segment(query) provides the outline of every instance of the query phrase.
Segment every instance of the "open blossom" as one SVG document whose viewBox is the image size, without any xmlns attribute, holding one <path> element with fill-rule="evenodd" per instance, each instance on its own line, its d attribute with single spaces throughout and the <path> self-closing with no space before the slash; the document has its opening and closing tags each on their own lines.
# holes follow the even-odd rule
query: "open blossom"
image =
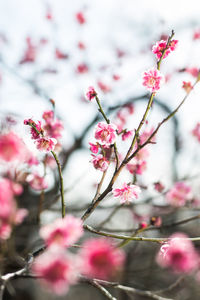
<svg viewBox="0 0 200 300">
<path fill-rule="evenodd" d="M 155 55 L 156 54 L 158 60 L 160 59 L 162 55 L 164 50 L 166 49 L 165 53 L 163 57 L 164 58 L 166 58 L 169 54 L 170 52 L 175 50 L 177 46 L 178 42 L 178 40 L 172 40 L 169 44 L 166 50 L 167 42 L 166 40 L 162 40 L 155 43 L 157 44 L 153 45 L 152 50 L 152 51 Z"/>
<path fill-rule="evenodd" d="M 91 161 L 93 164 L 94 168 L 99 170 L 103 172 L 107 169 L 109 165 L 109 161 L 101 154 L 100 154 L 96 156 L 94 155 L 92 155 L 93 157 Z"/>
<path fill-rule="evenodd" d="M 35 142 L 37 149 L 43 151 L 47 152 L 52 151 L 53 151 L 57 142 L 56 139 L 52 138 L 42 137 L 43 138 L 38 138 Z"/>
<path fill-rule="evenodd" d="M 83 274 L 91 278 L 96 278 L 105 280 L 115 278 L 117 274 L 122 268 L 125 258 L 124 254 L 121 249 L 115 248 L 110 240 L 103 238 L 95 238 L 86 241 L 83 245 L 83 249 L 81 249 L 80 256 L 83 262 Z"/>
<path fill-rule="evenodd" d="M 82 221 L 78 218 L 76 218 L 70 215 L 67 215 L 66 217 L 62 219 L 58 219 L 54 222 L 51 224 L 44 226 L 40 229 L 40 234 L 41 236 L 44 240 L 47 246 L 60 246 L 65 247 L 70 245 L 77 241 L 82 235 L 83 233 Z"/>
<path fill-rule="evenodd" d="M 78 268 L 77 260 L 72 256 L 67 255 L 63 249 L 54 249 L 50 248 L 50 249 L 46 251 L 42 254 L 36 258 L 32 266 L 33 274 L 40 278 L 39 280 L 42 286 L 46 288 L 50 291 L 58 295 L 62 295 L 67 293 L 70 285 L 76 283 L 78 275 Z"/>
<path fill-rule="evenodd" d="M 167 200 L 170 205 L 177 207 L 184 206 L 187 200 L 189 200 L 191 197 L 191 187 L 186 184 L 183 182 L 176 182 L 173 187 L 167 192 L 166 197 Z"/>
<path fill-rule="evenodd" d="M 13 160 L 23 160 L 24 158 L 25 151 L 25 147 L 23 143 L 21 138 L 20 138 L 13 132 L 8 132 L 10 133 L 0 135 L 0 159 L 4 160 L 8 162 L 12 161 Z"/>
<path fill-rule="evenodd" d="M 188 273 L 192 271 L 196 268 L 198 267 L 199 261 L 198 255 L 192 243 L 185 234 L 181 233 L 176 233 L 169 237 L 170 241 L 162 246 L 161 246 L 160 250 L 157 256 L 157 261 L 160 266 L 164 267 L 168 267 L 172 268 L 174 272 L 180 273 L 185 272 L 183 273 Z"/>
<path fill-rule="evenodd" d="M 133 136 L 133 131 L 125 131 L 122 135 L 122 140 L 124 141 L 129 138 Z"/>
<path fill-rule="evenodd" d="M 110 146 L 108 145 L 114 144 L 114 143 L 116 139 L 116 126 L 113 124 L 108 124 L 104 122 L 99 122 L 95 128 L 95 137 L 101 144 L 105 146 Z"/>
<path fill-rule="evenodd" d="M 160 71 L 154 68 L 153 68 L 149 70 L 145 72 L 144 71 L 143 78 L 143 85 L 149 90 L 153 93 L 157 92 L 160 88 L 160 87 L 164 80 L 164 76 L 160 73 Z"/>
<path fill-rule="evenodd" d="M 92 144 L 94 143 L 89 142 L 90 147 L 90 151 L 93 153 L 97 154 L 98 153 L 99 147 L 98 143 L 96 144 Z"/>
<path fill-rule="evenodd" d="M 30 131 L 31 131 L 32 139 L 38 139 L 40 136 L 40 134 L 43 134 L 43 130 L 41 126 L 41 121 L 38 121 L 38 123 L 36 123 L 31 119 L 25 119 L 24 121 L 24 125 L 28 125 L 31 126 Z M 33 126 L 35 127 L 32 127 Z"/>
<path fill-rule="evenodd" d="M 50 120 L 46 121 L 46 124 L 44 124 L 43 128 L 45 132 L 45 136 L 46 135 L 52 138 L 56 139 L 61 137 L 62 135 L 63 127 L 64 129 L 62 121 L 58 119 L 56 119 L 51 121 Z"/>
<path fill-rule="evenodd" d="M 200 143 L 200 123 L 197 123 L 195 127 L 192 131 L 193 136 L 195 136 Z"/>
<path fill-rule="evenodd" d="M 54 112 L 51 110 L 47 111 L 45 111 L 42 116 L 43 119 L 48 123 L 53 121 L 54 117 Z"/>
<path fill-rule="evenodd" d="M 94 88 L 95 87 L 90 86 L 88 89 L 87 93 L 86 94 L 87 101 L 88 100 L 90 101 L 97 96 L 97 94 Z"/>
<path fill-rule="evenodd" d="M 39 191 L 46 189 L 48 186 L 48 185 L 45 180 L 44 177 L 37 175 L 39 174 L 34 173 L 34 174 L 32 173 L 27 176 L 26 181 L 28 182 L 32 189 Z"/>
<path fill-rule="evenodd" d="M 129 203 L 133 201 L 131 200 L 137 199 L 141 191 L 140 187 L 139 187 L 135 185 L 127 185 L 125 182 L 122 186 L 122 188 L 117 188 L 113 190 L 113 196 L 115 197 L 119 197 L 121 203 Z"/>
</svg>

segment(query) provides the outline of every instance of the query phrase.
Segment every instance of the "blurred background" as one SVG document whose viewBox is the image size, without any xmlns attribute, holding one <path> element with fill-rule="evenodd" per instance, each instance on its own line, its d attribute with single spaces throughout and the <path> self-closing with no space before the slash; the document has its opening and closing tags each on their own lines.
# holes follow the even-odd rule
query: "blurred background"
<svg viewBox="0 0 200 300">
<path fill-rule="evenodd" d="M 154 127 L 170 112 L 178 105 L 185 95 L 185 91 L 182 87 L 184 81 L 195 83 L 196 72 L 200 67 L 200 36 L 199 1 L 192 0 L 188 1 L 130 0 L 76 0 L 72 1 L 66 0 L 49 1 L 35 0 L 0 0 L 0 112 L 1 124 L 15 123 L 14 128 L 23 138 L 35 155 L 41 157 L 30 140 L 29 131 L 23 124 L 23 120 L 29 118 L 40 120 L 44 111 L 52 109 L 51 98 L 55 101 L 56 115 L 62 120 L 64 127 L 60 157 L 63 169 L 67 211 L 77 216 L 81 216 L 95 193 L 95 188 L 101 177 L 101 172 L 94 169 L 90 161 L 89 141 L 93 140 L 95 125 L 100 119 L 95 103 L 90 103 L 84 98 L 88 86 L 94 86 L 97 91 L 103 107 L 112 121 L 117 123 L 117 114 L 119 107 L 132 103 L 134 111 L 127 120 L 126 129 L 131 130 L 135 129 L 143 114 L 149 96 L 142 84 L 142 73 L 156 64 L 156 59 L 151 50 L 156 41 L 167 38 L 174 29 L 175 39 L 179 40 L 178 47 L 162 64 L 161 71 L 165 76 L 166 83 L 157 94 L 148 122 L 145 126 L 147 131 Z M 173 222 L 182 217 L 195 215 L 194 207 L 190 210 L 178 211 L 166 208 L 165 198 L 154 190 L 154 182 L 162 182 L 167 190 L 172 186 L 173 182 L 185 179 L 193 186 L 194 196 L 198 201 L 200 188 L 199 181 L 199 142 L 190 134 L 199 119 L 199 97 L 200 87 L 197 85 L 177 115 L 162 127 L 156 139 L 156 144 L 150 145 L 147 167 L 142 175 L 137 176 L 137 183 L 144 187 L 142 195 L 136 205 L 123 209 L 116 208 L 116 201 L 109 196 L 95 213 L 86 222 L 91 225 L 108 228 L 114 230 L 120 229 L 125 231 L 137 227 L 139 221 L 155 214 L 160 215 L 165 208 L 166 222 Z M 161 276 L 154 261 L 157 246 L 131 243 L 127 250 L 127 267 L 122 280 L 124 284 L 142 289 L 161 289 L 172 283 L 177 277 L 166 272 Z M 26 186 L 19 206 L 28 207 L 30 214 L 24 226 L 17 228 L 15 242 L 18 255 L 23 256 L 43 244 L 37 236 L 38 228 L 36 214 L 39 194 Z M 41 224 L 48 223 L 60 215 L 60 204 L 56 202 L 58 193 L 58 180 L 53 169 L 49 168 L 47 172 L 49 187 L 45 194 L 44 211 L 41 215 Z M 21 279 L 12 284 L 6 293 L 5 299 L 58 299 L 40 290 L 34 281 Z M 72 288 L 64 299 L 104 299 L 94 288 L 84 285 Z M 172 292 L 172 299 L 199 299 L 199 291 L 196 283 L 190 278 L 185 286 Z M 116 184 L 130 180 L 131 176 L 126 169 Z M 193 225 L 183 229 L 192 235 L 198 235 L 198 228 Z M 119 140 L 120 153 L 124 155 L 130 141 L 123 143 Z M 170 229 L 165 232 L 154 231 L 152 235 L 171 234 Z M 112 220 L 101 224 L 115 210 Z M 118 299 L 130 299 L 128 295 L 120 294 Z M 103 188 L 109 180 L 112 168 L 107 175 Z M 40 164 L 34 169 L 43 172 Z M 132 299 L 146 299 L 135 295 Z M 136 254 L 138 258 L 137 262 L 133 261 Z"/>
</svg>

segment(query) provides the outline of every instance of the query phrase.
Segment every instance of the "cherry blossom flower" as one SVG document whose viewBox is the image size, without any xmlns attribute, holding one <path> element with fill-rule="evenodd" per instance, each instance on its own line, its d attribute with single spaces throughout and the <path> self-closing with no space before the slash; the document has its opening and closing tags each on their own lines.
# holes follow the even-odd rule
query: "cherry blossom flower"
<svg viewBox="0 0 200 300">
<path fill-rule="evenodd" d="M 190 187 L 186 184 L 183 182 L 176 182 L 172 188 L 167 192 L 166 197 L 167 202 L 171 205 L 177 207 L 184 206 L 187 200 L 190 200 L 191 196 L 191 187 Z"/>
<path fill-rule="evenodd" d="M 125 131 L 122 135 L 122 140 L 124 141 L 129 138 L 133 136 L 133 131 Z"/>
<path fill-rule="evenodd" d="M 195 127 L 192 131 L 193 136 L 195 136 L 200 143 L 200 123 L 197 123 Z"/>
<path fill-rule="evenodd" d="M 90 101 L 97 96 L 97 94 L 94 88 L 95 87 L 90 86 L 88 89 L 87 93 L 86 94 L 87 101 L 88 100 Z"/>
<path fill-rule="evenodd" d="M 107 93 L 111 91 L 111 87 L 107 85 L 101 81 L 98 81 L 97 84 L 99 88 L 100 88 L 103 93 Z"/>
<path fill-rule="evenodd" d="M 46 136 L 56 139 L 61 137 L 62 136 L 62 132 L 64 128 L 63 125 L 62 121 L 58 119 L 56 119 L 51 121 L 46 122 L 46 124 L 44 124 L 43 128 Z"/>
<path fill-rule="evenodd" d="M 133 185 L 127 185 L 125 182 L 122 186 L 122 188 L 117 188 L 113 190 L 113 196 L 115 197 L 119 197 L 122 204 L 124 203 L 128 204 L 139 197 L 139 195 L 141 192 L 141 190 L 139 186 Z"/>
<path fill-rule="evenodd" d="M 189 82 L 183 81 L 183 83 L 182 87 L 185 91 L 188 95 L 190 92 L 193 88 L 193 87 L 190 81 Z"/>
<path fill-rule="evenodd" d="M 91 161 L 93 164 L 94 168 L 103 172 L 106 171 L 109 165 L 109 161 L 101 154 L 100 154 L 96 156 L 94 155 L 92 155 L 93 157 Z"/>
<path fill-rule="evenodd" d="M 32 139 L 37 139 L 40 137 L 40 133 L 41 135 L 43 134 L 43 130 L 41 126 L 41 121 L 38 121 L 38 123 L 36 123 L 31 119 L 25 119 L 24 121 L 24 125 L 28 125 L 31 126 L 30 131 L 31 131 Z"/>
<path fill-rule="evenodd" d="M 115 142 L 116 138 L 116 125 L 114 124 L 108 124 L 104 122 L 99 122 L 95 128 L 95 137 L 101 144 L 105 146 L 109 146 Z"/>
<path fill-rule="evenodd" d="M 199 70 L 199 69 L 195 67 L 190 67 L 192 68 L 186 68 L 186 72 L 187 72 L 192 75 L 192 76 L 196 78 L 197 76 L 198 78 Z"/>
<path fill-rule="evenodd" d="M 53 110 L 48 110 L 50 111 L 45 111 L 42 116 L 42 117 L 47 123 L 51 123 L 54 119 L 54 114 Z"/>
<path fill-rule="evenodd" d="M 117 274 L 122 268 L 125 258 L 124 254 L 121 249 L 115 248 L 110 240 L 102 238 L 95 238 L 86 241 L 83 245 L 83 249 L 81 249 L 80 256 L 83 262 L 83 274 L 91 278 L 97 278 L 106 280 L 110 279 L 115 278 Z"/>
<path fill-rule="evenodd" d="M 85 17 L 83 13 L 84 12 L 78 12 L 76 15 L 76 19 L 80 25 L 83 25 L 86 21 Z"/>
<path fill-rule="evenodd" d="M 160 59 L 162 55 L 164 50 L 166 49 L 165 53 L 163 57 L 164 58 L 166 58 L 169 54 L 170 52 L 175 50 L 177 46 L 178 42 L 178 40 L 174 40 L 170 41 L 169 45 L 168 46 L 166 50 L 167 42 L 168 41 L 162 40 L 155 43 L 157 44 L 153 45 L 152 50 L 152 51 L 155 55 L 156 54 L 158 60 Z"/>
<path fill-rule="evenodd" d="M 33 43 L 30 37 L 27 37 L 26 40 L 27 47 L 23 57 L 20 62 L 20 64 L 28 63 L 32 63 L 35 62 L 37 53 L 37 48 Z"/>
<path fill-rule="evenodd" d="M 68 214 L 65 218 L 56 220 L 51 224 L 44 226 L 40 229 L 40 234 L 41 236 L 44 240 L 47 246 L 58 246 L 65 247 L 70 245 L 77 241 L 82 235 L 83 233 L 82 221 L 78 218 L 76 218 Z"/>
<path fill-rule="evenodd" d="M 89 70 L 88 66 L 86 65 L 88 64 L 82 63 L 81 63 L 77 65 L 76 71 L 77 73 L 82 74 L 87 73 Z"/>
<path fill-rule="evenodd" d="M 27 175 L 26 181 L 28 182 L 32 189 L 39 191 L 46 189 L 48 186 L 48 185 L 45 180 L 44 177 L 37 175 L 39 174 L 34 173 Z"/>
<path fill-rule="evenodd" d="M 68 290 L 70 285 L 75 284 L 78 278 L 78 268 L 77 259 L 70 255 L 66 254 L 63 249 L 55 249 L 51 248 L 42 254 L 36 258 L 32 266 L 33 274 L 40 278 L 39 280 L 42 286 L 52 292 L 58 295 L 62 295 L 66 294 Z"/>
<path fill-rule="evenodd" d="M 52 151 L 53 151 L 57 142 L 56 139 L 52 138 L 42 137 L 43 138 L 38 138 L 35 142 L 36 146 L 38 150 L 47 152 Z"/>
<path fill-rule="evenodd" d="M 157 92 L 160 88 L 160 87 L 164 80 L 164 76 L 160 73 L 160 71 L 154 68 L 153 68 L 149 70 L 145 72 L 144 71 L 143 80 L 143 85 L 149 90 L 153 93 Z"/>
<path fill-rule="evenodd" d="M 11 130 L 11 132 L 4 134 L 0 135 L 0 159 L 4 160 L 8 162 L 15 160 L 23 160 L 25 157 L 25 147 L 23 143 L 21 138 L 13 132 Z"/>
<path fill-rule="evenodd" d="M 94 144 L 90 142 L 89 143 L 90 147 L 90 151 L 95 154 L 97 154 L 99 150 L 99 144 L 97 143 L 98 144 Z"/>
<path fill-rule="evenodd" d="M 194 270 L 198 266 L 199 262 L 199 258 L 197 253 L 192 243 L 185 234 L 181 233 L 176 233 L 169 237 L 169 241 L 168 243 L 161 246 L 160 250 L 157 256 L 157 263 L 162 267 L 168 267 L 172 268 L 173 271 L 177 273 L 188 273 Z"/>
<path fill-rule="evenodd" d="M 147 162 L 144 160 L 137 160 L 137 158 L 133 158 L 130 163 L 129 162 L 126 166 L 128 170 L 131 174 L 135 174 L 142 175 L 143 173 L 147 168 Z"/>
<path fill-rule="evenodd" d="M 193 40 L 196 40 L 200 39 L 200 29 L 196 29 L 198 30 L 195 30 L 193 36 Z"/>
<path fill-rule="evenodd" d="M 55 57 L 60 60 L 64 60 L 68 59 L 68 54 L 67 54 L 63 52 L 57 48 L 55 50 Z"/>
</svg>

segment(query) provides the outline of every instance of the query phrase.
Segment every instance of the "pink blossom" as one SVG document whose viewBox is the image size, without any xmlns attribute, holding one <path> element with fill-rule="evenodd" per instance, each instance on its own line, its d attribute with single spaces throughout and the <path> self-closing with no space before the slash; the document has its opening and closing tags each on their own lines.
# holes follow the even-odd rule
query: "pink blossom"
<svg viewBox="0 0 200 300">
<path fill-rule="evenodd" d="M 195 136 L 200 143 L 200 123 L 197 123 L 195 127 L 192 131 L 193 136 Z"/>
<path fill-rule="evenodd" d="M 109 161 L 101 154 L 100 154 L 96 156 L 94 155 L 92 155 L 93 157 L 91 161 L 93 164 L 94 168 L 103 172 L 106 171 L 109 165 Z"/>
<path fill-rule="evenodd" d="M 77 47 L 81 50 L 85 50 L 86 47 L 84 43 L 80 41 L 79 41 L 77 46 L 79 46 Z"/>
<path fill-rule="evenodd" d="M 155 190 L 159 192 L 160 194 L 165 188 L 165 186 L 160 182 L 155 182 L 154 185 Z"/>
<path fill-rule="evenodd" d="M 111 91 L 111 90 L 110 86 L 107 85 L 101 81 L 98 81 L 97 84 L 99 88 L 100 88 L 102 92 L 107 93 Z"/>
<path fill-rule="evenodd" d="M 189 82 L 183 81 L 183 83 L 182 87 L 185 91 L 188 95 L 189 94 L 193 88 L 193 87 L 190 81 Z"/>
<path fill-rule="evenodd" d="M 62 121 L 58 119 L 56 119 L 51 121 L 45 122 L 47 123 L 43 126 L 44 132 L 45 130 L 45 135 L 46 135 L 52 138 L 56 139 L 61 137 L 62 135 L 63 127 L 64 129 Z"/>
<path fill-rule="evenodd" d="M 99 143 L 95 144 L 89 142 L 90 147 L 90 151 L 95 154 L 97 154 L 99 150 L 99 144 L 97 144 Z"/>
<path fill-rule="evenodd" d="M 51 248 L 36 258 L 33 264 L 32 269 L 33 273 L 38 277 L 42 286 L 46 288 L 50 291 L 58 295 L 62 295 L 67 293 L 70 285 L 76 283 L 78 275 L 78 269 L 77 260 L 72 256 L 67 255 L 64 250 L 60 249 L 53 249 Z"/>
<path fill-rule="evenodd" d="M 122 140 L 124 141 L 129 138 L 133 136 L 133 131 L 125 131 L 122 135 Z"/>
<path fill-rule="evenodd" d="M 83 263 L 83 273 L 90 278 L 94 278 L 105 279 L 105 280 L 115 278 L 117 274 L 121 269 L 123 265 L 125 257 L 121 249 L 115 248 L 112 244 L 110 240 L 102 238 L 95 238 L 86 241 L 83 245 L 83 249 L 81 251 L 80 255 L 82 259 Z"/>
<path fill-rule="evenodd" d="M 161 246 L 160 250 L 157 256 L 157 261 L 160 266 L 164 267 L 168 267 L 172 268 L 174 272 L 180 273 L 185 272 L 183 273 L 188 273 L 192 271 L 198 266 L 199 260 L 198 255 L 193 245 L 186 235 L 182 233 L 176 233 L 169 237 L 169 241 L 168 243 Z"/>
<path fill-rule="evenodd" d="M 190 200 L 191 196 L 191 187 L 190 187 L 186 184 L 183 182 L 176 182 L 173 187 L 167 192 L 166 197 L 167 200 L 170 205 L 177 207 L 184 206 L 187 200 Z"/>
<path fill-rule="evenodd" d="M 90 86 L 88 89 L 87 93 L 86 94 L 87 101 L 88 100 L 90 101 L 97 96 L 97 94 L 94 88 L 95 87 Z"/>
<path fill-rule="evenodd" d="M 110 146 L 108 145 L 114 144 L 114 143 L 116 139 L 116 126 L 113 124 L 108 124 L 104 122 L 99 122 L 95 128 L 95 137 L 101 144 L 105 146 Z"/>
<path fill-rule="evenodd" d="M 20 64 L 28 63 L 32 63 L 35 62 L 37 53 L 37 49 L 35 45 L 33 43 L 30 37 L 27 37 L 26 40 L 27 47 L 25 51 L 24 55 L 20 62 Z"/>
<path fill-rule="evenodd" d="M 154 131 L 154 128 L 149 129 L 151 130 L 146 130 L 140 135 L 139 140 L 140 138 L 140 143 L 142 144 L 146 142 L 149 137 L 151 136 Z M 155 143 L 156 138 L 154 135 L 151 140 L 151 142 Z"/>
<path fill-rule="evenodd" d="M 164 81 L 164 77 L 160 72 L 160 71 L 154 68 L 153 68 L 149 70 L 145 72 L 144 71 L 143 80 L 143 85 L 149 90 L 153 93 L 157 92 L 160 88 L 160 86 L 163 82 Z"/>
<path fill-rule="evenodd" d="M 82 63 L 81 63 L 77 65 L 76 71 L 77 73 L 82 74 L 87 73 L 89 70 L 88 66 L 86 65 L 88 64 Z"/>
<path fill-rule="evenodd" d="M 169 54 L 170 52 L 175 50 L 177 46 L 178 42 L 178 40 L 172 40 L 169 44 L 166 50 L 167 42 L 168 41 L 162 40 L 157 42 L 156 43 L 152 48 L 152 52 L 156 54 L 158 60 L 160 59 L 162 55 L 164 50 L 166 49 L 165 53 L 163 57 L 164 58 L 166 58 Z"/>
<path fill-rule="evenodd" d="M 77 241 L 82 235 L 83 233 L 82 221 L 78 218 L 76 218 L 68 214 L 65 218 L 56 220 L 52 223 L 48 225 L 44 226 L 40 229 L 40 234 L 41 236 L 44 240 L 47 246 L 60 246 L 65 247 L 70 245 Z"/>
<path fill-rule="evenodd" d="M 46 122 L 47 123 L 51 123 L 54 119 L 54 111 L 52 110 L 48 110 L 50 111 L 45 111 L 42 116 L 42 117 Z"/>
<path fill-rule="evenodd" d="M 24 125 L 28 125 L 31 126 L 30 131 L 31 131 L 32 139 L 37 139 L 40 137 L 40 133 L 41 135 L 43 134 L 43 130 L 41 126 L 41 121 L 38 121 L 38 123 L 36 123 L 31 119 L 25 119 L 24 121 Z"/>
<path fill-rule="evenodd" d="M 147 166 L 147 162 L 144 160 L 140 161 L 142 160 L 132 159 L 131 163 L 128 163 L 126 167 L 127 167 L 128 171 L 132 174 L 135 174 L 142 175 L 145 170 L 146 170 Z"/>
<path fill-rule="evenodd" d="M 11 234 L 12 230 L 12 226 L 8 223 L 3 221 L 3 220 L 0 219 L 0 240 L 3 239 L 1 240 L 5 240 L 9 238 Z"/>
<path fill-rule="evenodd" d="M 32 189 L 39 191 L 42 190 L 46 189 L 48 186 L 48 185 L 45 180 L 44 177 L 37 175 L 39 174 L 34 173 L 27 175 L 26 181 L 28 182 Z"/>
<path fill-rule="evenodd" d="M 23 208 L 22 209 L 18 209 L 15 214 L 14 217 L 14 224 L 18 225 L 21 224 L 28 214 L 28 210 Z"/>
<path fill-rule="evenodd" d="M 38 138 L 35 142 L 36 146 L 38 150 L 47 152 L 52 151 L 53 151 L 57 142 L 56 139 L 52 138 L 42 137 L 43 138 Z"/>
<path fill-rule="evenodd" d="M 113 74 L 112 78 L 113 76 L 113 80 L 117 81 L 120 80 L 121 77 L 119 75 L 115 74 Z"/>
<path fill-rule="evenodd" d="M 83 25 L 86 21 L 85 17 L 83 13 L 84 12 L 78 12 L 76 15 L 76 19 L 80 25 Z"/>
<path fill-rule="evenodd" d="M 186 68 L 186 72 L 190 73 L 192 76 L 196 78 L 197 76 L 198 78 L 199 70 L 199 69 L 195 67 L 191 67 L 193 68 Z"/>
<path fill-rule="evenodd" d="M 138 197 L 141 192 L 141 190 L 139 186 L 133 185 L 128 184 L 128 186 L 125 182 L 122 186 L 122 188 L 117 188 L 113 190 L 113 195 L 114 197 L 118 197 L 120 198 L 120 202 L 123 203 L 129 204 L 129 203 L 138 198 Z"/>
<path fill-rule="evenodd" d="M 0 159 L 4 160 L 8 162 L 15 160 L 22 160 L 24 159 L 25 151 L 25 147 L 23 143 L 21 138 L 20 138 L 13 132 L 8 132 L 10 133 L 0 135 Z"/>
<path fill-rule="evenodd" d="M 193 36 L 193 40 L 195 40 L 200 39 L 200 29 L 196 29 L 198 30 L 195 30 Z"/>
<path fill-rule="evenodd" d="M 63 52 L 57 48 L 55 50 L 55 57 L 60 60 L 64 60 L 68 59 L 68 54 L 67 54 Z"/>
</svg>

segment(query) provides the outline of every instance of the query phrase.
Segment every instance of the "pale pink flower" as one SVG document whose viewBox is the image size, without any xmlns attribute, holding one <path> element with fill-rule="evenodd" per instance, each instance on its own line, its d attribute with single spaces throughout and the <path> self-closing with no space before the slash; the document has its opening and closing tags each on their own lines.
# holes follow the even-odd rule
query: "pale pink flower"
<svg viewBox="0 0 200 300">
<path fill-rule="evenodd" d="M 185 91 L 188 95 L 189 94 L 193 88 L 192 84 L 189 80 L 189 82 L 183 81 L 183 83 L 182 87 Z"/>
<path fill-rule="evenodd" d="M 29 174 L 26 179 L 27 183 L 28 182 L 32 189 L 39 191 L 46 189 L 48 186 L 48 185 L 45 180 L 44 177 L 37 175 L 39 174 L 33 173 L 35 174 Z"/>
<path fill-rule="evenodd" d="M 26 45 L 27 43 L 26 47 L 27 47 L 25 51 L 24 55 L 20 62 L 20 64 L 28 63 L 32 63 L 35 62 L 37 53 L 37 48 L 33 43 L 30 37 L 27 37 L 26 40 Z"/>
<path fill-rule="evenodd" d="M 165 188 L 165 187 L 162 183 L 158 181 L 159 182 L 155 182 L 154 185 L 155 190 L 159 192 L 160 193 L 162 193 Z"/>
<path fill-rule="evenodd" d="M 8 132 L 10 133 L 0 135 L 0 159 L 4 160 L 8 162 L 15 160 L 23 160 L 25 155 L 25 147 L 23 143 L 21 138 L 20 138 L 13 132 Z"/>
<path fill-rule="evenodd" d="M 120 202 L 123 203 L 129 204 L 129 203 L 138 198 L 138 197 L 141 192 L 141 191 L 140 187 L 135 185 L 131 185 L 124 183 L 122 186 L 122 188 L 117 188 L 113 190 L 113 195 L 114 197 L 118 197 L 120 198 Z"/>
<path fill-rule="evenodd" d="M 198 77 L 199 72 L 199 68 L 193 67 L 189 68 L 186 68 L 186 72 L 187 72 L 192 75 L 192 76 L 196 78 L 197 77 Z"/>
<path fill-rule="evenodd" d="M 116 139 L 116 126 L 113 124 L 108 124 L 104 122 L 99 122 L 95 128 L 95 137 L 101 144 L 105 146 L 110 146 L 108 145 L 114 144 L 114 143 Z"/>
<path fill-rule="evenodd" d="M 154 131 L 154 128 L 152 128 L 148 130 L 147 129 L 141 134 L 139 138 L 140 140 L 140 144 L 141 144 L 145 143 L 150 136 L 151 136 Z M 154 135 L 151 140 L 151 142 L 155 143 L 156 138 Z"/>
<path fill-rule="evenodd" d="M 128 170 L 131 174 L 135 174 L 142 175 L 143 173 L 147 168 L 147 162 L 144 160 L 142 160 L 132 159 L 132 161 L 126 165 L 126 166 Z"/>
<path fill-rule="evenodd" d="M 56 119 L 51 121 L 45 122 L 47 123 L 43 126 L 44 132 L 45 130 L 45 135 L 47 135 L 49 137 L 54 138 L 56 139 L 61 137 L 62 136 L 62 132 L 64 128 L 63 125 L 62 121 L 58 119 Z"/>
<path fill-rule="evenodd" d="M 95 87 L 90 86 L 88 89 L 87 93 L 86 94 L 86 99 L 90 101 L 97 96 L 97 94 L 94 88 Z"/>
<path fill-rule="evenodd" d="M 94 155 L 91 156 L 93 157 L 91 161 L 93 164 L 94 168 L 99 170 L 103 172 L 107 169 L 109 165 L 109 161 L 101 154 L 100 154 L 96 156 Z"/>
<path fill-rule="evenodd" d="M 82 221 L 78 218 L 76 218 L 68 214 L 65 218 L 56 220 L 51 224 L 44 226 L 40 229 L 40 234 L 41 236 L 44 240 L 47 246 L 57 246 L 66 247 L 74 243 L 82 236 L 83 232 Z"/>
<path fill-rule="evenodd" d="M 35 140 L 35 143 L 38 150 L 47 152 L 52 151 L 53 151 L 57 142 L 55 138 L 52 138 L 42 137 Z"/>
<path fill-rule="evenodd" d="M 97 278 L 106 280 L 110 279 L 115 278 L 117 274 L 122 268 L 125 258 L 125 256 L 121 249 L 115 248 L 110 240 L 102 238 L 95 238 L 86 241 L 83 245 L 83 249 L 81 249 L 80 256 L 83 262 L 83 274 L 91 278 Z"/>
<path fill-rule="evenodd" d="M 54 119 L 54 112 L 51 110 L 47 111 L 45 111 L 42 116 L 42 117 L 47 123 L 51 123 Z"/>
<path fill-rule="evenodd" d="M 129 138 L 133 136 L 133 131 L 125 131 L 122 135 L 122 140 L 124 141 Z"/>
<path fill-rule="evenodd" d="M 28 210 L 23 208 L 21 209 L 17 209 L 17 210 L 14 216 L 14 221 L 13 219 L 14 224 L 18 225 L 21 224 L 28 214 Z"/>
<path fill-rule="evenodd" d="M 192 131 L 193 136 L 195 136 L 200 143 L 200 123 L 197 123 L 195 127 Z"/>
<path fill-rule="evenodd" d="M 3 221 L 3 220 L 0 219 L 0 240 L 3 239 L 1 240 L 5 240 L 9 238 L 11 234 L 12 230 L 12 226 L 8 223 Z"/>
<path fill-rule="evenodd" d="M 107 93 L 111 91 L 111 87 L 107 85 L 101 81 L 98 81 L 97 84 L 99 88 L 100 88 L 102 92 Z"/>
<path fill-rule="evenodd" d="M 172 268 L 172 270 L 178 273 L 188 273 L 192 271 L 196 268 L 198 267 L 199 262 L 199 258 L 197 253 L 192 243 L 185 234 L 181 233 L 176 233 L 169 237 L 169 241 L 168 243 L 161 246 L 160 250 L 157 256 L 157 262 L 160 266 L 164 267 L 168 267 Z"/>
<path fill-rule="evenodd" d="M 62 295 L 67 293 L 70 285 L 76 283 L 78 275 L 78 269 L 77 260 L 72 256 L 67 255 L 63 249 L 54 249 L 50 248 L 50 249 L 46 251 L 42 254 L 36 258 L 32 266 L 33 274 L 40 278 L 39 280 L 42 286 L 52 292 L 58 295 Z"/>
<path fill-rule="evenodd" d="M 176 182 L 173 187 L 167 192 L 166 197 L 168 203 L 173 206 L 177 207 L 184 206 L 186 202 L 187 201 L 191 199 L 191 187 L 186 184 L 183 182 Z"/>
<path fill-rule="evenodd" d="M 90 151 L 95 154 L 97 154 L 99 150 L 99 146 L 97 142 L 97 144 L 92 144 L 94 143 L 89 142 L 90 147 Z"/>
<path fill-rule="evenodd" d="M 144 71 L 143 78 L 143 85 L 149 90 L 153 93 L 157 92 L 160 88 L 160 87 L 164 80 L 164 76 L 160 73 L 160 71 L 154 68 L 153 68 L 149 70 L 145 72 Z"/>
</svg>

